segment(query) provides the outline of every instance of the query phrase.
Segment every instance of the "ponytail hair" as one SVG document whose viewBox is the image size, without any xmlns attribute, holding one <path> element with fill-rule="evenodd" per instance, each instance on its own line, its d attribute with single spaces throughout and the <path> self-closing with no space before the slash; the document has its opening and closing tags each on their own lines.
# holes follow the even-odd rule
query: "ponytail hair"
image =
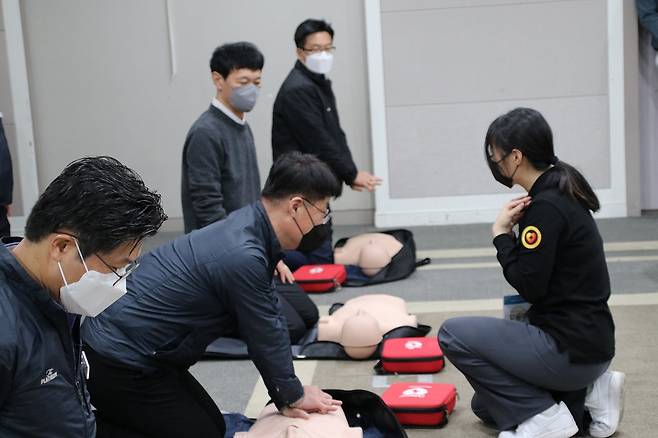
<svg viewBox="0 0 658 438">
<path fill-rule="evenodd" d="M 565 162 L 558 160 L 556 156 L 554 167 L 554 177 L 557 181 L 557 185 L 560 191 L 569 195 L 580 203 L 584 207 L 594 212 L 600 210 L 600 204 L 598 198 L 590 185 L 583 175 L 577 169 Z"/>
<path fill-rule="evenodd" d="M 599 200 L 590 185 L 582 174 L 572 166 L 558 159 L 554 153 L 553 138 L 551 129 L 544 117 L 536 110 L 528 108 L 516 108 L 500 116 L 490 124 L 485 139 L 485 154 L 488 158 L 493 145 L 505 154 L 509 153 L 514 149 L 518 149 L 530 163 L 534 167 L 539 170 L 548 170 L 553 164 L 549 180 L 557 185 L 561 193 L 566 194 L 580 203 L 583 207 L 596 213 L 600 208 Z"/>
</svg>

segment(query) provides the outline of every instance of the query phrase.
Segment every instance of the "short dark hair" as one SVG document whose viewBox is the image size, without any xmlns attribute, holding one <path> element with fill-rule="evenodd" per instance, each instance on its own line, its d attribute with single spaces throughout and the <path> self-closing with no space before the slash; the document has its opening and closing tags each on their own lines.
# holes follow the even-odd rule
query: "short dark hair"
<svg viewBox="0 0 658 438">
<path fill-rule="evenodd" d="M 329 23 L 324 20 L 312 19 L 307 19 L 298 26 L 295 32 L 294 36 L 294 40 L 297 48 L 303 48 L 306 39 L 308 35 L 319 32 L 328 32 L 333 40 L 334 35 L 334 31 L 332 27 Z"/>
<path fill-rule="evenodd" d="M 52 181 L 38 199 L 28 218 L 25 230 L 25 237 L 32 242 L 38 242 L 52 233 L 69 230 L 78 240 L 81 251 L 85 257 L 94 253 L 107 253 L 124 244 L 141 240 L 156 233 L 167 217 L 161 204 L 161 196 L 155 192 L 148 189 L 138 174 L 115 159 L 107 156 L 81 158 L 67 165 L 60 175 Z"/>
<path fill-rule="evenodd" d="M 328 165 L 311 154 L 303 154 L 299 152 L 290 152 L 280 156 L 273 165 L 271 169 L 262 192 L 264 198 L 275 200 L 284 199 L 294 195 L 300 195 L 310 201 L 316 201 L 328 197 L 339 197 L 342 192 L 342 184 Z"/>
<path fill-rule="evenodd" d="M 247 42 L 238 42 L 234 43 L 227 43 L 220 46 L 215 49 L 210 60 L 210 68 L 211 72 L 218 72 L 223 78 L 227 78 L 230 73 L 234 70 L 245 68 L 252 70 L 262 70 L 264 65 L 264 56 L 254 44 Z"/>
</svg>

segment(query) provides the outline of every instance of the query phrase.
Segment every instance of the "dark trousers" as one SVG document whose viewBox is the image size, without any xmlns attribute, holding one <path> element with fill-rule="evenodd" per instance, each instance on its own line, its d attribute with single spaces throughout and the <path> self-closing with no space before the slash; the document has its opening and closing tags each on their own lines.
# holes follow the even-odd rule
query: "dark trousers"
<svg viewBox="0 0 658 438">
<path fill-rule="evenodd" d="M 593 364 L 571 363 L 567 352 L 559 350 L 557 343 L 551 336 L 537 327 L 521 322 L 489 317 L 459 317 L 446 320 L 439 331 L 439 339 L 443 352 L 453 365 L 463 373 L 475 391 L 471 405 L 474 413 L 485 422 L 495 425 L 501 430 L 508 430 L 552 406 L 559 400 L 564 400 L 579 425 L 583 424 L 585 388 L 596 380 L 608 368 L 609 362 Z M 577 402 L 581 402 L 580 409 L 575 409 Z"/>
<path fill-rule="evenodd" d="M 297 344 L 306 333 L 310 329 L 316 324 L 319 318 L 318 308 L 315 304 L 298 284 L 284 284 L 276 279 L 276 292 L 279 298 L 283 314 L 287 321 L 287 326 L 292 344 Z"/>
<path fill-rule="evenodd" d="M 0 238 L 10 236 L 10 225 L 7 216 L 7 210 L 5 206 L 1 205 L 0 206 Z"/>
<path fill-rule="evenodd" d="M 164 367 L 156 372 L 147 372 L 120 364 L 103 357 L 87 347 L 84 348 L 90 365 L 90 377 L 88 384 L 92 404 L 98 411 L 97 438 L 115 437 L 202 438 L 223 438 L 225 431 L 224 419 L 219 409 L 200 383 L 186 370 L 176 370 Z"/>
</svg>

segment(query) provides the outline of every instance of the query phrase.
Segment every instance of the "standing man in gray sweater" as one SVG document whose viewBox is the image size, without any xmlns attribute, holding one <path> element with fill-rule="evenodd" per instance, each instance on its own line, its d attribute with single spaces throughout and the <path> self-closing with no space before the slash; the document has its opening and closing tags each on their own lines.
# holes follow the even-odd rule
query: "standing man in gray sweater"
<svg viewBox="0 0 658 438">
<path fill-rule="evenodd" d="M 231 212 L 260 199 L 260 180 L 253 135 L 244 115 L 253 109 L 259 94 L 264 57 L 255 45 L 245 42 L 224 44 L 215 50 L 209 63 L 216 94 L 209 108 L 194 122 L 187 135 L 183 149 L 181 193 L 185 232 L 190 232 L 222 219 Z"/>
<path fill-rule="evenodd" d="M 245 42 L 223 44 L 215 50 L 209 63 L 216 94 L 211 105 L 192 125 L 185 141 L 182 160 L 182 185 L 181 190 L 185 231 L 187 233 L 223 219 L 232 212 L 259 200 L 261 187 L 254 138 L 245 116 L 255 105 L 259 93 L 264 57 L 255 45 Z M 294 283 L 294 278 L 289 268 L 282 260 L 275 266 L 278 274 L 276 293 L 281 302 L 291 340 L 294 344 L 303 337 L 308 329 L 314 326 L 319 317 L 317 308 L 310 298 Z"/>
</svg>

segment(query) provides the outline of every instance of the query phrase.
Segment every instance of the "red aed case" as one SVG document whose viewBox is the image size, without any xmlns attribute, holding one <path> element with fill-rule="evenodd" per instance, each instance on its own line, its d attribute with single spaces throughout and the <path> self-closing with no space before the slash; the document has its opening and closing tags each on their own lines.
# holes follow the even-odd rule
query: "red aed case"
<svg viewBox="0 0 658 438">
<path fill-rule="evenodd" d="M 382 398 L 386 404 L 394 413 L 402 425 L 411 426 L 441 427 L 448 423 L 448 417 L 454 409 L 457 396 L 456 388 L 453 384 L 433 383 L 415 383 L 404 382 L 392 384 L 383 394 Z"/>
<path fill-rule="evenodd" d="M 325 264 L 321 265 L 306 265 L 299 268 L 293 273 L 295 280 L 306 292 L 315 293 L 329 292 L 340 288 L 342 284 L 346 281 L 347 273 L 344 265 L 334 264 Z"/>
<path fill-rule="evenodd" d="M 394 338 L 385 340 L 381 355 L 381 367 L 384 373 L 409 373 L 413 374 L 426 373 L 435 373 L 441 371 L 444 367 L 444 358 L 437 337 L 413 337 L 409 338 Z"/>
</svg>

